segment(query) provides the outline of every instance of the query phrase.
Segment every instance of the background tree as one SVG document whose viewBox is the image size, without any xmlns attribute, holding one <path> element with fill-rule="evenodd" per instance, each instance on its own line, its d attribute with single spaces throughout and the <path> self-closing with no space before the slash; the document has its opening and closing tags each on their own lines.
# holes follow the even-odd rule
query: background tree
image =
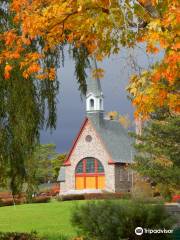
<svg viewBox="0 0 180 240">
<path fill-rule="evenodd" d="M 32 161 L 36 163 L 36 174 L 35 178 L 37 179 L 38 184 L 43 183 L 52 182 L 56 182 L 58 176 L 59 170 L 65 159 L 66 155 L 67 154 L 58 154 L 56 151 L 56 145 L 54 144 L 44 144 L 37 146 L 33 155 L 34 161 Z"/>
<path fill-rule="evenodd" d="M 32 158 L 29 158 L 26 163 L 27 173 L 27 181 L 25 185 L 25 188 L 28 195 L 29 199 L 31 199 L 34 192 L 38 192 L 40 184 L 52 183 L 57 182 L 57 178 L 59 173 L 60 168 L 64 161 L 66 156 L 66 154 L 60 154 L 56 152 L 56 148 L 55 144 L 43 144 L 36 146 L 36 147 L 32 155 Z"/>
<path fill-rule="evenodd" d="M 156 186 L 156 188 L 163 196 L 170 197 L 172 194 L 180 192 L 180 188 L 179 184 L 180 180 L 180 142 L 180 116 L 172 117 L 166 116 L 165 118 L 162 114 L 158 113 L 153 119 L 148 122 L 147 126 L 144 127 L 142 136 L 136 136 L 138 142 L 135 146 L 137 151 L 135 158 L 135 163 L 134 167 L 142 176 L 147 177 L 151 183 Z"/>
</svg>

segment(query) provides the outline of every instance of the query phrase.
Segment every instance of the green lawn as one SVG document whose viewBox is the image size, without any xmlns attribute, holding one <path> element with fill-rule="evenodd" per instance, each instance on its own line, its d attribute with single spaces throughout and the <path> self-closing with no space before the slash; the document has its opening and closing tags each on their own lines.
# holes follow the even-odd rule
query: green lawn
<svg viewBox="0 0 180 240">
<path fill-rule="evenodd" d="M 72 226 L 70 222 L 71 211 L 74 206 L 79 203 L 76 201 L 72 201 L 60 202 L 54 201 L 49 203 L 35 204 L 28 204 L 15 206 L 4 207 L 0 207 L 0 232 L 2 231 L 13 232 L 11 231 L 24 232 L 30 232 L 35 230 L 41 235 L 56 236 L 62 234 L 69 236 L 75 236 L 75 231 Z"/>
</svg>

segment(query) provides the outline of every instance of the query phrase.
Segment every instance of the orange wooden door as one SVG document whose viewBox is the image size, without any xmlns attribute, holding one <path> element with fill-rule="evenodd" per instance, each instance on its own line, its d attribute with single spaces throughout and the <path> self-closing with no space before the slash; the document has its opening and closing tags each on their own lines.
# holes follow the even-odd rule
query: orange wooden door
<svg viewBox="0 0 180 240">
<path fill-rule="evenodd" d="M 87 176 L 86 179 L 86 187 L 85 185 L 86 189 L 96 189 L 96 177 L 94 176 Z"/>
<path fill-rule="evenodd" d="M 77 176 L 79 177 L 77 177 L 76 175 L 75 184 L 76 186 L 74 187 L 78 190 L 84 189 L 84 177 L 79 176 L 81 177 Z"/>
<path fill-rule="evenodd" d="M 75 181 L 75 187 L 77 190 L 86 189 L 104 189 L 105 187 L 105 176 L 76 176 Z"/>
<path fill-rule="evenodd" d="M 98 182 L 97 183 L 98 189 L 104 189 L 105 187 L 105 176 L 98 176 L 97 179 Z"/>
</svg>

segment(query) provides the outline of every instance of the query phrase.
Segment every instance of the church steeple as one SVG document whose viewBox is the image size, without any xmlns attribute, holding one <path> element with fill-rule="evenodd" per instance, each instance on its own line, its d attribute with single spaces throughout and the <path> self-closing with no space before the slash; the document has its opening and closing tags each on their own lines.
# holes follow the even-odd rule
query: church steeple
<svg viewBox="0 0 180 240">
<path fill-rule="evenodd" d="M 86 82 L 87 84 L 86 102 L 86 112 L 89 113 L 98 112 L 102 112 L 104 111 L 103 102 L 103 95 L 101 85 L 99 78 L 94 79 L 90 77 L 89 77 Z M 97 68 L 96 63 L 95 61 L 94 65 L 96 69 Z"/>
</svg>

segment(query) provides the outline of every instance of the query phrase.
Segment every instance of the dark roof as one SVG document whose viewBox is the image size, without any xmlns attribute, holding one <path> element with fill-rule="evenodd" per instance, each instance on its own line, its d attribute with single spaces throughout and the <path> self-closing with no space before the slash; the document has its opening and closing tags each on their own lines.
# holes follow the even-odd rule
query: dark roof
<svg viewBox="0 0 180 240">
<path fill-rule="evenodd" d="M 116 120 L 112 120 L 104 119 L 102 113 L 91 113 L 93 114 L 88 114 L 88 118 L 92 123 L 96 131 L 100 137 L 105 146 L 108 153 L 112 156 L 112 160 L 115 162 L 126 163 L 131 163 L 133 158 L 134 151 L 132 145 L 132 140 L 128 134 L 128 131 L 122 127 L 120 123 Z"/>
<path fill-rule="evenodd" d="M 94 79 L 89 77 L 89 79 L 88 77 L 86 81 L 87 87 L 87 91 L 86 95 L 87 95 L 91 93 L 93 94 L 97 97 L 99 97 L 103 95 L 102 92 L 101 83 L 100 85 L 100 80 L 98 79 Z"/>
</svg>

